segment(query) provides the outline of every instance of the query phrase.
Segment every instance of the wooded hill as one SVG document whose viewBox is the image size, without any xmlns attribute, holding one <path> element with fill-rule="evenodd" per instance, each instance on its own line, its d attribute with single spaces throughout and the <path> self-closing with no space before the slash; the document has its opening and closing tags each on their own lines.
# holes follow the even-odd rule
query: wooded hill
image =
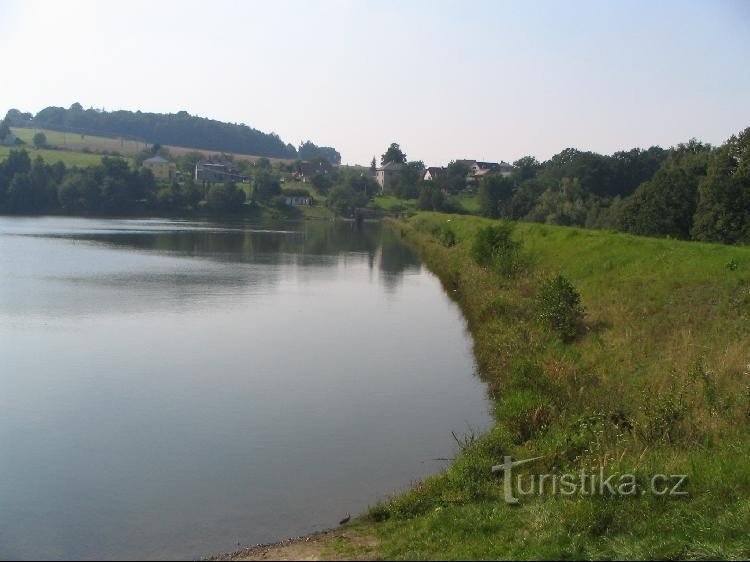
<svg viewBox="0 0 750 562">
<path fill-rule="evenodd" d="M 276 133 L 265 133 L 243 124 L 228 123 L 188 114 L 185 110 L 170 114 L 136 112 L 121 110 L 109 112 L 92 108 L 85 110 L 78 102 L 67 108 L 50 106 L 33 115 L 12 108 L 5 116 L 10 127 L 35 127 L 65 132 L 135 139 L 151 144 L 172 145 L 192 148 L 279 158 L 308 160 L 321 155 L 336 165 L 341 161 L 340 153 L 331 147 L 320 147 L 309 141 L 304 142 L 297 148 L 291 144 L 285 144 Z"/>
</svg>

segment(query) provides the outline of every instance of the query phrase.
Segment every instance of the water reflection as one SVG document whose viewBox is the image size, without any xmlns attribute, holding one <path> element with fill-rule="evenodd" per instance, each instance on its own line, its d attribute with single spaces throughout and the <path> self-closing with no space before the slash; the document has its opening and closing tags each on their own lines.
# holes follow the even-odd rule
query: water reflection
<svg viewBox="0 0 750 562">
<path fill-rule="evenodd" d="M 254 224 L 231 222 L 0 217 L 0 559 L 191 558 L 232 549 L 237 543 L 252 544 L 320 530 L 444 466 L 433 459 L 453 456 L 452 433 L 489 424 L 489 408 L 481 382 L 474 376 L 470 346 L 459 311 L 409 249 L 377 224 Z"/>
<path fill-rule="evenodd" d="M 392 232 L 376 223 L 363 224 L 319 222 L 266 224 L 239 222 L 177 221 L 143 220 L 139 221 L 60 219 L 47 229 L 26 228 L 28 219 L 7 219 L 0 234 L 25 238 L 31 241 L 15 242 L 13 256 L 7 251 L 5 257 L 9 270 L 25 270 L 24 261 L 30 259 L 37 262 L 33 269 L 41 269 L 41 279 L 57 285 L 35 293 L 22 284 L 7 284 L 0 293 L 0 312 L 30 316 L 35 310 L 45 314 L 54 313 L 55 307 L 73 315 L 103 312 L 96 303 L 97 291 L 102 288 L 122 290 L 117 299 L 107 299 L 107 313 L 114 307 L 132 312 L 170 306 L 175 302 L 198 306 L 210 305 L 216 289 L 243 290 L 260 293 L 272 290 L 291 269 L 306 280 L 335 278 L 340 272 L 338 265 L 355 262 L 367 263 L 368 267 L 379 274 L 387 291 L 394 292 L 405 273 L 421 271 L 417 255 L 399 241 Z M 82 250 L 89 254 L 83 268 L 61 267 L 57 246 L 40 247 L 32 242 L 36 238 L 91 246 Z M 146 268 L 133 268 L 132 258 L 126 254 L 119 256 L 99 251 L 100 247 L 150 253 L 160 256 Z"/>
</svg>

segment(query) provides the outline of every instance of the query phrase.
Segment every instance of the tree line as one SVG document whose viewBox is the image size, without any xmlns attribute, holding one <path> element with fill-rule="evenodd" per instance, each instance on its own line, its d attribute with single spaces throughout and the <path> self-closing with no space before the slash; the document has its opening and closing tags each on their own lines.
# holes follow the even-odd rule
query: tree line
<svg viewBox="0 0 750 562">
<path fill-rule="evenodd" d="M 479 192 L 481 213 L 486 216 L 567 225 L 613 229 L 640 235 L 729 243 L 750 243 L 750 127 L 716 147 L 694 139 L 666 150 L 658 147 L 617 152 L 612 157 L 568 148 L 542 164 L 531 156 L 517 160 L 512 177 L 490 176 L 483 179 Z"/>
<path fill-rule="evenodd" d="M 137 155 L 135 167 L 121 157 L 103 156 L 99 165 L 90 167 L 66 167 L 64 163 L 47 164 L 40 156 L 32 159 L 26 149 L 11 150 L 7 159 L 0 163 L 0 214 L 40 214 L 123 215 L 162 212 L 175 214 L 251 212 L 261 206 L 287 210 L 286 200 L 287 196 L 310 196 L 308 189 L 282 189 L 283 179 L 294 173 L 296 163 L 272 165 L 268 158 L 261 158 L 253 163 L 243 160 L 234 163 L 236 170 L 249 179 L 247 184 L 238 184 L 232 181 L 207 183 L 194 181 L 193 174 L 195 162 L 204 158 L 200 153 L 188 153 L 175 158 L 179 177 L 173 181 L 156 180 L 151 170 L 136 164 L 154 155 L 170 156 L 168 150 L 157 144 Z M 329 206 L 338 215 L 353 216 L 357 210 L 366 206 L 378 189 L 376 181 L 363 168 L 333 168 L 320 165 L 325 171 L 313 175 L 311 185 L 319 194 L 327 196 Z M 232 160 L 231 155 L 223 155 L 223 160 Z"/>
<path fill-rule="evenodd" d="M 489 173 L 477 185 L 480 214 L 489 217 L 582 227 L 612 229 L 640 235 L 730 243 L 750 243 L 750 127 L 716 147 L 694 139 L 668 149 L 656 146 L 619 151 L 608 155 L 568 148 L 541 163 L 531 155 L 514 161 L 512 174 Z M 381 158 L 381 163 L 394 162 L 403 165 L 394 177 L 389 189 L 391 194 L 404 199 L 415 199 L 418 209 L 452 212 L 463 211 L 456 195 L 467 191 L 468 166 L 462 161 L 452 161 L 440 176 L 430 181 L 423 181 L 425 167 L 421 161 L 408 161 L 399 144 L 393 143 Z M 370 170 L 376 170 L 374 158 Z"/>
<path fill-rule="evenodd" d="M 185 111 L 169 114 L 135 112 L 122 110 L 109 112 L 92 108 L 84 110 L 80 103 L 74 103 L 68 108 L 50 106 L 33 115 L 12 108 L 6 115 L 7 125 L 17 127 L 34 127 L 76 133 L 136 139 L 152 144 L 156 143 L 219 151 L 289 159 L 310 159 L 317 156 L 325 157 L 334 164 L 340 164 L 341 155 L 333 147 L 319 147 L 308 140 L 296 148 L 291 144 L 286 144 L 274 133 L 264 133 L 244 124 L 233 124 L 191 115 Z"/>
</svg>

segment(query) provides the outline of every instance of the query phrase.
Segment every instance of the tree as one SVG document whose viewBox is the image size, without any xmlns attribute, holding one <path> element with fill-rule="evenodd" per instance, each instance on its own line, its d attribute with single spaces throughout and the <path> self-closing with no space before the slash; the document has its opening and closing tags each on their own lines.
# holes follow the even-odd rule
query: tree
<svg viewBox="0 0 750 562">
<path fill-rule="evenodd" d="M 257 169 L 266 170 L 271 170 L 272 166 L 270 161 L 267 157 L 264 157 L 257 159 L 254 164 L 254 165 Z"/>
<path fill-rule="evenodd" d="M 10 133 L 10 127 L 9 127 L 7 118 L 4 118 L 0 123 L 0 141 L 4 140 Z"/>
<path fill-rule="evenodd" d="M 332 181 L 329 175 L 319 172 L 312 176 L 310 181 L 318 192 L 322 194 L 326 192 L 332 185 Z"/>
<path fill-rule="evenodd" d="M 619 151 L 614 153 L 611 158 L 612 174 L 611 185 L 607 191 L 609 195 L 618 196 L 626 196 L 632 194 L 638 186 L 652 178 L 668 156 L 669 152 L 657 146 L 653 146 L 646 151 L 636 148 L 626 151 Z"/>
<path fill-rule="evenodd" d="M 451 161 L 446 168 L 446 175 L 438 179 L 438 184 L 449 193 L 454 194 L 458 193 L 466 188 L 467 178 L 469 174 L 470 170 L 469 166 L 462 162 L 456 161 Z"/>
<path fill-rule="evenodd" d="M 681 144 L 674 148 L 651 179 L 641 184 L 632 195 L 624 200 L 615 221 L 618 228 L 637 234 L 651 236 L 668 236 L 685 239 L 690 238 L 694 214 L 696 210 L 698 195 L 698 187 L 706 172 L 711 152 L 711 146 L 693 140 L 688 143 Z"/>
<path fill-rule="evenodd" d="M 256 201 L 270 201 L 275 195 L 280 195 L 282 191 L 280 186 L 279 179 L 275 174 L 265 169 L 261 169 L 254 175 L 252 197 Z"/>
<path fill-rule="evenodd" d="M 416 205 L 419 210 L 438 211 L 442 211 L 445 201 L 445 195 L 438 187 L 430 185 L 423 185 L 420 190 Z"/>
<path fill-rule="evenodd" d="M 424 164 L 420 161 L 413 161 L 405 164 L 395 175 L 390 187 L 390 191 L 397 197 L 404 199 L 409 199 L 416 198 L 419 193 L 419 187 L 422 181 L 424 174 Z"/>
<path fill-rule="evenodd" d="M 537 178 L 532 178 L 523 182 L 516 188 L 510 201 L 507 206 L 506 210 L 510 218 L 515 220 L 519 220 L 527 216 L 532 210 L 536 204 L 539 198 L 546 190 L 545 184 Z"/>
<path fill-rule="evenodd" d="M 352 216 L 358 208 L 365 207 L 379 189 L 377 182 L 368 174 L 356 169 L 344 169 L 338 171 L 336 184 L 329 193 L 328 197 L 327 204 L 336 214 L 344 216 Z"/>
<path fill-rule="evenodd" d="M 31 169 L 31 160 L 27 151 L 25 150 L 11 150 L 3 165 L 4 173 L 8 178 L 12 178 L 15 174 L 29 172 Z"/>
<path fill-rule="evenodd" d="M 45 147 L 47 143 L 47 139 L 46 135 L 42 132 L 37 132 L 33 137 L 33 143 L 35 148 L 39 149 Z"/>
<path fill-rule="evenodd" d="M 7 210 L 12 213 L 26 213 L 45 212 L 53 209 L 57 202 L 54 184 L 50 169 L 39 156 L 34 162 L 29 171 L 17 173 L 11 178 L 7 191 Z"/>
<path fill-rule="evenodd" d="M 611 195 L 610 190 L 612 174 L 612 169 L 609 157 L 591 152 L 586 152 L 571 148 L 567 148 L 552 157 L 549 161 L 545 162 L 538 175 L 550 188 L 558 185 L 564 177 L 573 178 L 578 178 L 584 193 L 588 194 Z"/>
<path fill-rule="evenodd" d="M 513 181 L 510 177 L 505 177 L 499 174 L 491 173 L 482 178 L 479 189 L 479 202 L 481 214 L 488 217 L 495 218 L 509 215 L 511 211 L 507 208 L 513 193 Z"/>
<path fill-rule="evenodd" d="M 546 189 L 539 197 L 532 209 L 525 218 L 532 221 L 550 224 L 584 226 L 588 214 L 583 190 L 579 178 L 562 178 L 559 186 Z"/>
<path fill-rule="evenodd" d="M 206 159 L 205 154 L 197 151 L 191 151 L 176 157 L 176 165 L 177 169 L 191 176 L 194 174 L 195 168 L 198 163 Z"/>
<path fill-rule="evenodd" d="M 554 333 L 563 341 L 568 342 L 576 338 L 584 329 L 585 310 L 581 303 L 581 295 L 570 281 L 561 274 L 556 277 L 545 281 L 540 288 L 537 298 L 538 316 L 539 320 L 545 325 L 547 329 Z"/>
<path fill-rule="evenodd" d="M 366 192 L 354 189 L 351 185 L 345 184 L 341 184 L 334 187 L 329 194 L 327 202 L 328 206 L 333 210 L 335 214 L 343 216 L 352 216 L 357 209 L 366 206 L 369 200 Z"/>
<path fill-rule="evenodd" d="M 626 200 L 622 209 L 618 224 L 623 229 L 636 234 L 651 236 L 668 236 L 685 239 L 689 238 L 697 200 L 697 190 L 698 178 L 689 176 L 684 170 L 676 168 L 659 173 L 651 180 L 640 185 L 634 194 Z"/>
<path fill-rule="evenodd" d="M 376 174 L 377 168 L 377 163 L 376 158 L 377 157 L 373 156 L 370 166 L 370 172 L 373 176 Z"/>
<path fill-rule="evenodd" d="M 324 158 L 331 164 L 338 165 L 341 161 L 341 156 L 337 150 L 331 147 L 320 147 L 309 141 L 301 143 L 298 150 L 298 157 L 303 160 L 312 160 L 313 158 L 320 157 Z"/>
<path fill-rule="evenodd" d="M 245 192 L 237 187 L 235 183 L 231 182 L 227 182 L 223 184 L 216 184 L 211 187 L 209 191 L 206 199 L 208 207 L 213 210 L 219 212 L 229 212 L 238 210 L 244 204 L 246 197 Z"/>
<path fill-rule="evenodd" d="M 89 213 L 98 210 L 100 205 L 100 191 L 98 187 L 97 182 L 90 170 L 74 170 L 72 173 L 68 174 L 58 187 L 58 200 L 62 209 L 67 212 Z"/>
<path fill-rule="evenodd" d="M 700 240 L 728 243 L 750 243 L 750 126 L 738 135 L 733 136 L 712 156 L 705 179 L 701 181 L 698 191 L 698 197 L 692 233 L 694 237 Z"/>
<path fill-rule="evenodd" d="M 512 178 L 517 185 L 531 178 L 535 177 L 541 167 L 541 165 L 534 156 L 526 156 L 516 160 L 513 164 L 514 169 Z"/>
<path fill-rule="evenodd" d="M 381 157 L 381 165 L 384 165 L 388 163 L 405 164 L 407 160 L 406 155 L 402 151 L 399 144 L 394 142 L 390 145 L 386 151 Z"/>
</svg>

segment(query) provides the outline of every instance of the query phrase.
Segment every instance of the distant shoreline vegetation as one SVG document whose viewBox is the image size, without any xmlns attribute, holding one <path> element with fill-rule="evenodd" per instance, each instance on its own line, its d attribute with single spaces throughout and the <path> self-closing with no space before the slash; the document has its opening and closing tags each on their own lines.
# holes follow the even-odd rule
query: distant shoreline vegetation
<svg viewBox="0 0 750 562">
<path fill-rule="evenodd" d="M 694 139 L 666 149 L 657 146 L 618 151 L 609 156 L 568 147 L 542 163 L 531 155 L 491 168 L 492 163 L 455 159 L 442 168 L 425 168 L 422 161 L 409 161 L 398 143 L 391 143 L 379 161 L 373 157 L 370 167 L 337 166 L 324 156 L 307 156 L 321 149 L 307 142 L 300 146 L 298 159 L 270 161 L 268 157 L 248 157 L 224 153 L 205 154 L 194 150 L 158 145 L 131 153 L 132 160 L 117 163 L 94 156 L 88 149 L 95 139 L 98 155 L 119 156 L 112 144 L 125 146 L 121 140 L 101 137 L 66 140 L 62 132 L 46 131 L 9 127 L 22 118 L 10 111 L 0 128 L 0 214 L 139 214 L 168 213 L 175 215 L 238 213 L 250 215 L 268 211 L 271 215 L 364 218 L 387 214 L 403 216 L 419 210 L 481 215 L 491 218 L 618 231 L 645 236 L 737 244 L 750 244 L 750 127 L 732 136 L 723 145 L 713 146 Z M 197 181 L 196 168 L 204 160 L 234 169 L 238 184 Z M 175 173 L 154 178 L 141 168 L 144 161 L 158 154 Z M 18 150 L 19 143 L 34 147 L 30 153 Z M 112 172 L 117 182 L 106 183 Z M 83 112 L 75 107 L 67 112 Z"/>
<path fill-rule="evenodd" d="M 246 154 L 276 158 L 308 160 L 317 157 L 324 157 L 334 164 L 341 163 L 341 156 L 335 148 L 318 146 L 308 140 L 296 148 L 291 144 L 285 144 L 276 133 L 265 133 L 243 124 L 228 123 L 192 115 L 185 111 L 169 114 L 137 112 L 122 110 L 108 112 L 91 108 L 84 110 L 80 103 L 74 103 L 68 108 L 50 106 L 33 115 L 16 109 L 9 110 L 6 117 L 8 127 L 34 127 L 72 133 L 119 137 L 138 140 L 151 144 L 173 145 L 189 148 Z"/>
</svg>

